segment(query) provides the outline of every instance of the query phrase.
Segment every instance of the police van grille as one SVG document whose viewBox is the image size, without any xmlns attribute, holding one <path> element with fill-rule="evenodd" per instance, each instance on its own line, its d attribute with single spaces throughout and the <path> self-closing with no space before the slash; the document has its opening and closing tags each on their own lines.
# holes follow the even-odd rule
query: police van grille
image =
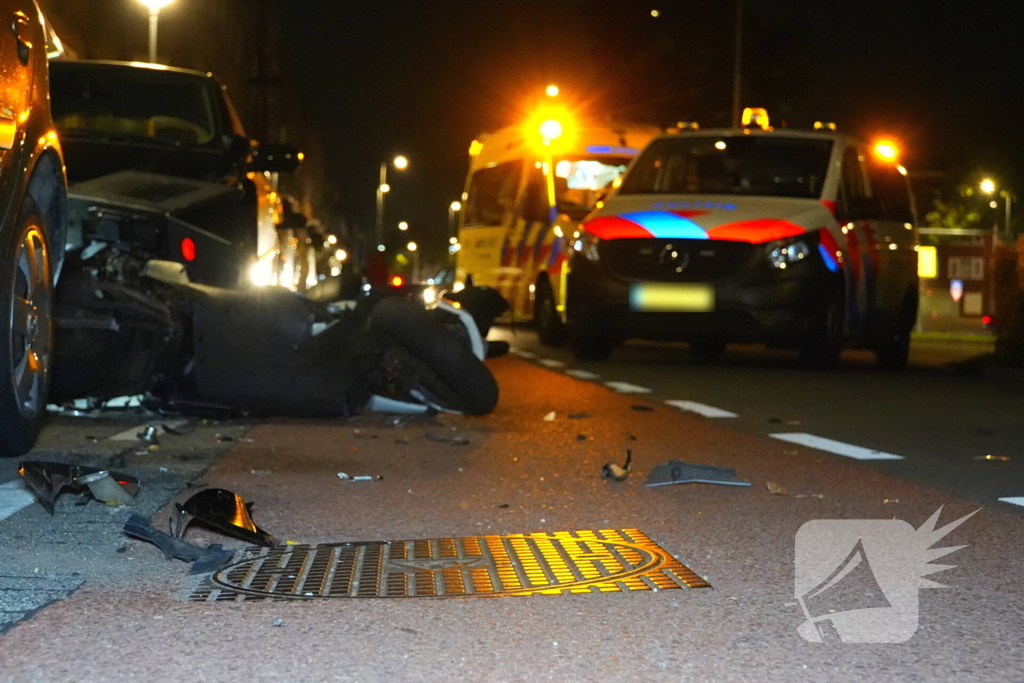
<svg viewBox="0 0 1024 683">
<path fill-rule="evenodd" d="M 612 273 L 624 279 L 635 280 L 675 282 L 712 282 L 736 275 L 750 263 L 755 254 L 756 246 L 741 242 L 706 240 L 617 239 L 602 243 L 601 256 Z"/>
</svg>

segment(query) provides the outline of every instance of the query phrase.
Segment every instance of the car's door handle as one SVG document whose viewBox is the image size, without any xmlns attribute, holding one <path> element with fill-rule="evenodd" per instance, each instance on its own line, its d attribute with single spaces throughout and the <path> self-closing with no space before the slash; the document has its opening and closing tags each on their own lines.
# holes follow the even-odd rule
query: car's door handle
<svg viewBox="0 0 1024 683">
<path fill-rule="evenodd" d="M 16 39 L 18 57 L 23 65 L 28 65 L 30 56 L 30 52 L 33 46 L 31 41 L 26 38 L 27 30 L 31 22 L 29 16 L 22 12 L 18 11 L 13 16 L 11 27 L 13 33 Z"/>
</svg>

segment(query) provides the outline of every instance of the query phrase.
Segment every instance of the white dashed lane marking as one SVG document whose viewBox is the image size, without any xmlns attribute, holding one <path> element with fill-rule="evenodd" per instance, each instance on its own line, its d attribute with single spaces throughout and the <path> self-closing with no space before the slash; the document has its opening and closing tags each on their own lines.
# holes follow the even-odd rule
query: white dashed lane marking
<svg viewBox="0 0 1024 683">
<path fill-rule="evenodd" d="M 577 379 L 591 381 L 600 379 L 600 375 L 589 371 L 578 369 L 570 369 L 565 371 L 566 374 Z"/>
<path fill-rule="evenodd" d="M 1024 507 L 1024 497 L 1004 497 L 999 499 L 999 501 L 1002 502 Z"/>
<path fill-rule="evenodd" d="M 778 433 L 769 435 L 773 438 L 817 449 L 860 460 L 904 460 L 903 456 L 883 452 L 849 444 L 805 433 Z"/>
<path fill-rule="evenodd" d="M 610 381 L 605 383 L 605 385 L 619 393 L 626 394 L 647 394 L 652 393 L 651 389 L 626 382 Z"/>
<path fill-rule="evenodd" d="M 526 350 L 518 349 L 512 349 L 511 352 L 516 355 L 522 358 L 527 359 L 534 359 L 537 357 L 535 353 Z"/>
<path fill-rule="evenodd" d="M 557 360 L 551 359 L 539 359 L 538 363 L 546 367 L 551 368 L 563 368 L 566 364 L 562 362 Z"/>
<path fill-rule="evenodd" d="M 693 401 L 677 400 L 667 400 L 665 403 L 682 411 L 696 413 L 708 418 L 738 418 L 737 414 L 715 407 Z"/>
<path fill-rule="evenodd" d="M 24 481 L 20 478 L 0 485 L 0 521 L 16 513 L 22 509 L 35 502 L 35 496 L 28 488 Z"/>
</svg>

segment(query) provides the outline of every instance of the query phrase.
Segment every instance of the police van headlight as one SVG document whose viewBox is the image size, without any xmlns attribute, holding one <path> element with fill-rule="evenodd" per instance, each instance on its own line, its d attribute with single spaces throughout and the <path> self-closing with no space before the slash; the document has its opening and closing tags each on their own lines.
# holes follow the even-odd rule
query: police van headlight
<svg viewBox="0 0 1024 683">
<path fill-rule="evenodd" d="M 779 270 L 783 270 L 808 258 L 812 254 L 811 249 L 804 239 L 783 240 L 770 243 L 766 249 L 768 259 L 772 266 Z"/>
<path fill-rule="evenodd" d="M 599 245 L 601 240 L 592 234 L 584 231 L 577 238 L 573 243 L 573 250 L 581 254 L 587 259 L 595 262 L 600 260 Z"/>
</svg>

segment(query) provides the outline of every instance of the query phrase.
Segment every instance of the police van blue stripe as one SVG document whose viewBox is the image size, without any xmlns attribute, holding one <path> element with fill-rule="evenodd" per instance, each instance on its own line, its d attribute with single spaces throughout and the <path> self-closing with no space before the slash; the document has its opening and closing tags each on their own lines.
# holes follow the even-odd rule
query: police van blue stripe
<svg viewBox="0 0 1024 683">
<path fill-rule="evenodd" d="M 621 215 L 621 217 L 637 224 L 652 233 L 653 237 L 661 239 L 709 239 L 706 231 L 693 221 L 669 212 L 653 211 L 651 212 L 638 212 Z"/>
</svg>

